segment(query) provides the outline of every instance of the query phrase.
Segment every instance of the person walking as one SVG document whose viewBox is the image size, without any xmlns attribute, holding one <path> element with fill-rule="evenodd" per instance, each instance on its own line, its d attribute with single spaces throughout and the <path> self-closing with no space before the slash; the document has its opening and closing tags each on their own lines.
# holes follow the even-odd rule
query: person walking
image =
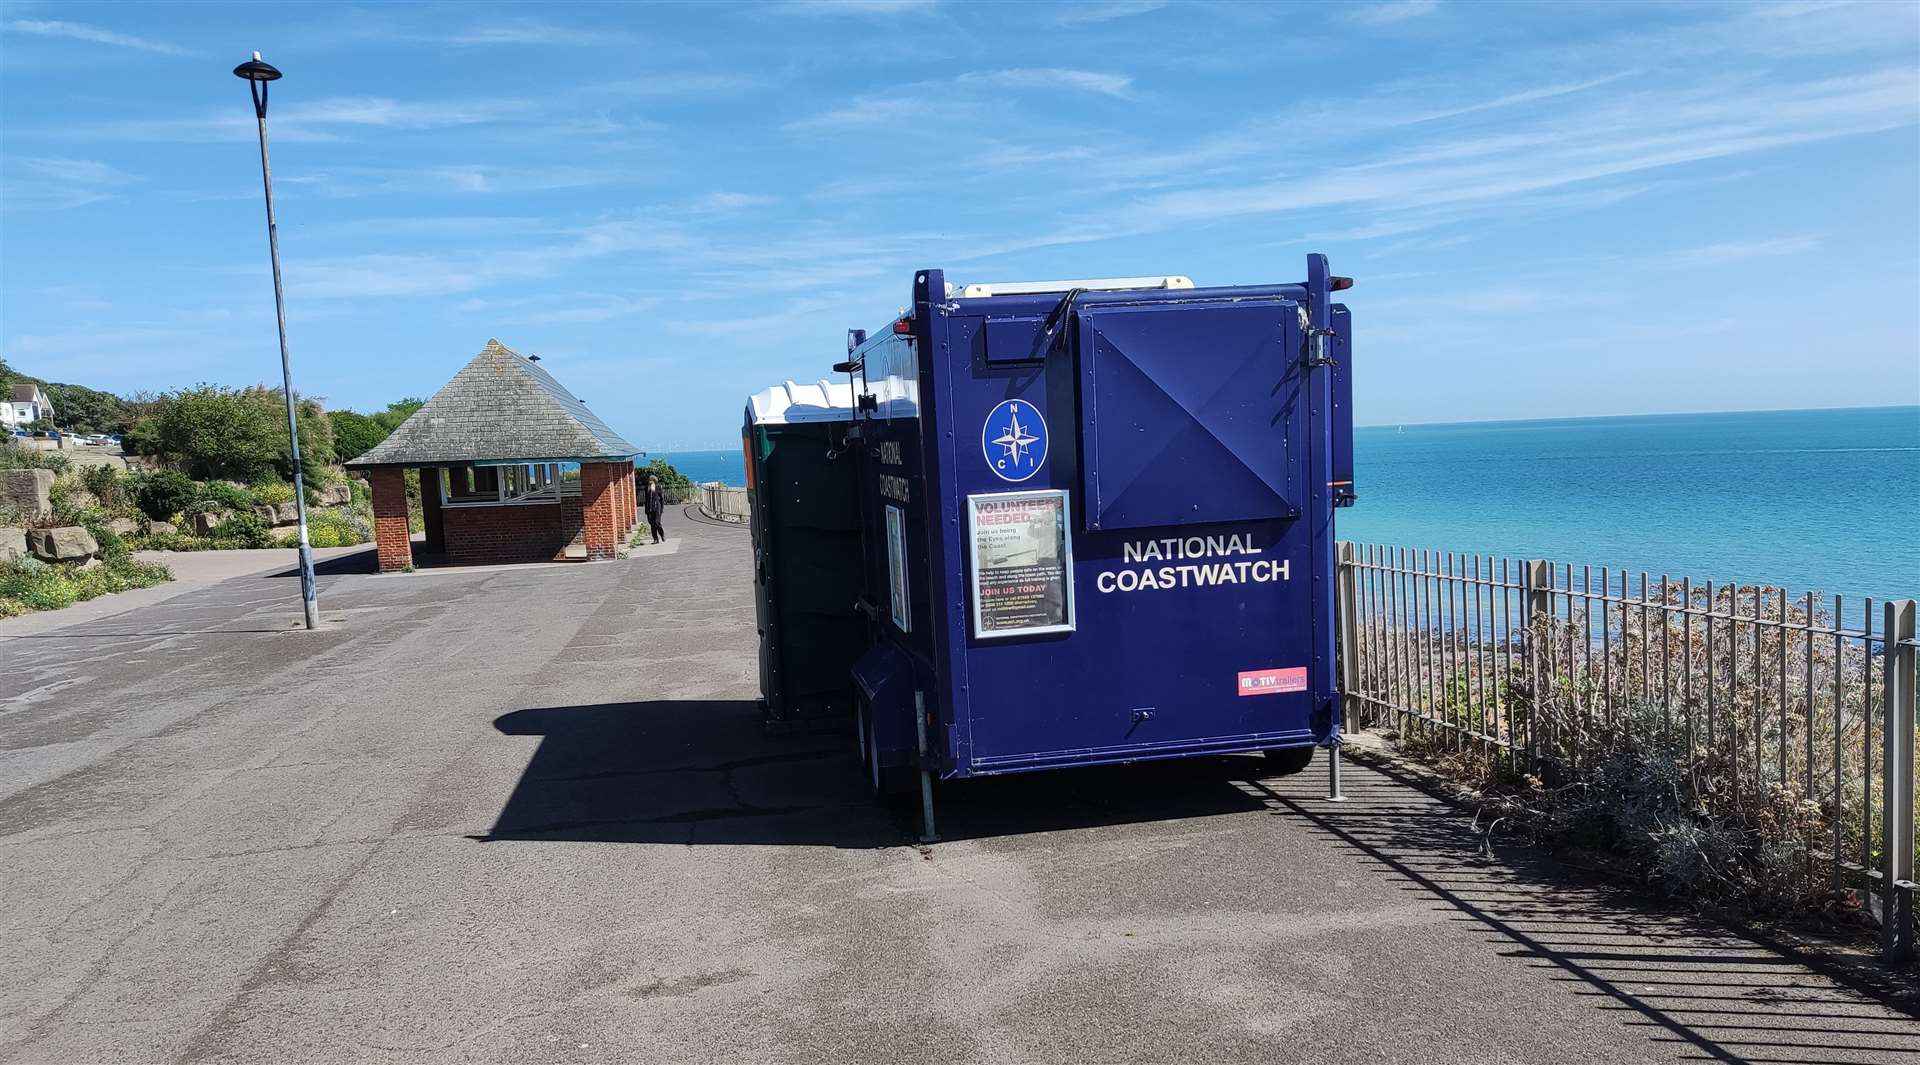
<svg viewBox="0 0 1920 1065">
<path fill-rule="evenodd" d="M 665 542 L 666 536 L 662 522 L 665 503 L 664 495 L 656 476 L 650 474 L 647 479 L 644 496 L 644 509 L 650 528 L 652 542 L 657 543 Z"/>
</svg>

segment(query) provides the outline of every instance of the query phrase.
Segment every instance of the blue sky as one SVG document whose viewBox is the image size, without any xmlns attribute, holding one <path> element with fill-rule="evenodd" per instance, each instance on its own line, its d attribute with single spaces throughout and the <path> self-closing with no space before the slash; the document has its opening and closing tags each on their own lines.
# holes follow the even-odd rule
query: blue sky
<svg viewBox="0 0 1920 1065">
<path fill-rule="evenodd" d="M 778 380 L 818 378 L 842 352 L 846 328 L 881 324 L 908 298 L 912 269 L 938 265 L 959 281 L 1183 273 L 1204 284 L 1298 280 L 1313 249 L 1353 276 L 1359 420 L 1375 423 L 1920 402 L 1920 6 L 1896 3 L 1536 6 L 1413 0 L 1370 4 L 1128 3 L 986 5 L 884 2 L 643 6 L 7 4 L 0 8 L 0 355 L 29 373 L 123 391 L 276 379 L 277 362 L 250 103 L 229 69 L 256 48 L 283 70 L 270 115 L 296 385 L 334 405 L 364 409 L 435 389 L 491 337 L 533 354 L 643 448 L 732 446 L 745 394 Z"/>
</svg>

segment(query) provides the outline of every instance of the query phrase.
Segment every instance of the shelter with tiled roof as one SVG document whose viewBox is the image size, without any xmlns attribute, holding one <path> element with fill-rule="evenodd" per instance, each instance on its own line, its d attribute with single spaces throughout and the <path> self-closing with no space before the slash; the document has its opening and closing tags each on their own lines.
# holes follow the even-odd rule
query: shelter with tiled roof
<svg viewBox="0 0 1920 1065">
<path fill-rule="evenodd" d="M 633 461 L 640 453 L 533 359 L 490 339 L 482 351 L 380 444 L 345 465 L 366 472 L 371 482 L 380 567 L 383 571 L 405 569 L 415 561 L 408 523 L 405 470 L 420 469 L 426 552 L 460 564 L 613 558 L 639 517 Z"/>
</svg>

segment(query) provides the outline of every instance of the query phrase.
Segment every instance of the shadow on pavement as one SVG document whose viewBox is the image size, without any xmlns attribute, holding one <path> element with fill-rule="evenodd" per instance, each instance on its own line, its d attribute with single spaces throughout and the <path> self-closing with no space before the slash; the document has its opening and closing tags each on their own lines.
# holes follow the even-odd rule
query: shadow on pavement
<svg viewBox="0 0 1920 1065">
<path fill-rule="evenodd" d="M 1672 1044 L 1680 1060 L 1787 1063 L 1920 1063 L 1920 1025 L 1892 1003 L 1835 982 L 1843 978 L 1684 911 L 1663 908 L 1645 896 L 1594 882 L 1537 851 L 1500 846 L 1497 859 L 1486 852 L 1469 816 L 1419 790 L 1387 769 L 1355 772 L 1344 804 L 1325 802 L 1316 777 L 1246 782 L 1247 789 L 1266 798 L 1276 815 L 1298 818 L 1315 831 L 1351 847 L 1387 873 L 1405 880 L 1404 891 L 1433 896 L 1459 920 L 1486 930 L 1489 965 L 1511 958 L 1544 970 L 1601 1010 L 1620 1012 L 1627 1026 L 1645 1030 L 1652 1042 Z"/>
<path fill-rule="evenodd" d="M 372 574 L 377 572 L 378 564 L 377 552 L 369 544 L 365 549 L 349 554 L 344 554 L 315 561 L 314 568 L 316 576 L 359 574 Z M 299 568 L 297 563 L 283 569 L 274 569 L 259 575 L 265 578 L 299 578 Z"/>
<path fill-rule="evenodd" d="M 537 735 L 544 738 L 489 832 L 478 840 L 549 840 L 689 844 L 742 844 L 871 848 L 910 843 L 918 815 L 917 803 L 881 808 L 870 799 L 847 730 L 770 735 L 752 701 L 674 701 L 670 700 L 520 710 L 495 719 L 495 728 L 508 735 Z M 944 841 L 1259 811 L 1267 804 L 1235 785 L 1256 762 L 1250 759 L 1190 759 L 1171 762 L 1059 771 L 972 780 L 940 787 L 940 831 Z"/>
</svg>

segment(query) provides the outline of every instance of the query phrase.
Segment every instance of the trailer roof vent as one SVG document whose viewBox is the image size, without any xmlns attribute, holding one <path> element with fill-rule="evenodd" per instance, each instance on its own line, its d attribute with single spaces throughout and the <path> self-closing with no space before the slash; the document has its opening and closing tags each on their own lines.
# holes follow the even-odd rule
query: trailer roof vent
<svg viewBox="0 0 1920 1065">
<path fill-rule="evenodd" d="M 1040 281 L 955 285 L 949 282 L 946 287 L 946 298 L 981 298 L 1006 295 L 1037 294 L 1073 291 L 1167 290 L 1192 289 L 1196 286 L 1191 279 L 1182 275 Z"/>
</svg>

